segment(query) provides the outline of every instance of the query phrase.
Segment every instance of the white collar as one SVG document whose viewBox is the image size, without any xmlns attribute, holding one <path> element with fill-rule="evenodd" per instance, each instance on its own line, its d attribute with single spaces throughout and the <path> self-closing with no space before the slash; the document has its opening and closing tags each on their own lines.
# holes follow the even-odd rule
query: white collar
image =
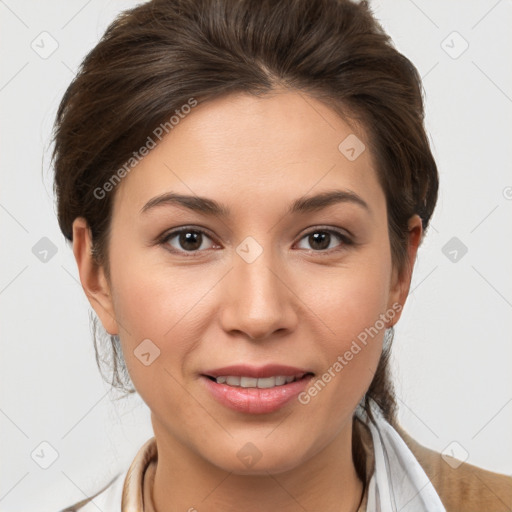
<svg viewBox="0 0 512 512">
<path fill-rule="evenodd" d="M 369 428 L 372 436 L 374 456 L 374 470 L 368 483 L 366 511 L 371 512 L 447 512 L 425 472 L 397 431 L 386 421 L 376 403 L 372 399 L 371 408 L 377 425 L 372 424 L 362 406 L 358 406 L 355 413 Z M 140 512 L 142 476 L 148 460 L 153 456 L 156 449 L 155 438 L 150 438 L 140 449 L 130 467 L 115 477 L 111 483 L 90 502 L 80 509 L 80 512 L 96 512 L 100 510 L 107 512 Z M 121 508 L 124 493 L 123 510 Z"/>
<path fill-rule="evenodd" d="M 447 512 L 432 484 L 421 466 L 399 434 L 383 416 L 381 411 L 375 402 L 371 399 L 371 409 L 377 425 L 369 420 L 367 413 L 359 404 L 355 413 L 369 428 L 372 435 L 374 455 L 374 470 L 368 485 L 366 510 L 373 512 Z"/>
</svg>

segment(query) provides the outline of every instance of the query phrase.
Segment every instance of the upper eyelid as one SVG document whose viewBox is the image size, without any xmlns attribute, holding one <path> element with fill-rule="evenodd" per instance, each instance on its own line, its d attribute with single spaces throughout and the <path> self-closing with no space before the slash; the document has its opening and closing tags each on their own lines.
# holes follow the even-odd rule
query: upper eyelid
<svg viewBox="0 0 512 512">
<path fill-rule="evenodd" d="M 203 228 L 188 227 L 187 226 L 178 228 L 172 230 L 165 233 L 158 239 L 159 243 L 164 244 L 168 243 L 169 241 L 177 236 L 183 232 L 198 232 L 212 240 L 213 243 L 218 244 L 213 236 L 209 234 L 209 232 Z M 204 252 L 202 251 L 189 251 L 187 252 L 193 253 Z M 186 253 L 187 251 L 178 251 Z"/>
<path fill-rule="evenodd" d="M 355 245 L 352 235 L 343 232 L 338 229 L 332 228 L 322 227 L 318 227 L 310 230 L 303 234 L 302 235 L 299 240 L 300 241 L 313 233 L 318 232 L 327 232 L 331 233 L 340 238 L 344 245 Z M 328 253 L 330 250 L 326 250 L 322 251 L 313 251 L 319 253 Z"/>
<path fill-rule="evenodd" d="M 183 232 L 192 231 L 198 232 L 210 238 L 214 243 L 218 244 L 213 236 L 204 228 L 189 226 L 186 226 L 177 228 L 166 233 L 161 237 L 161 243 L 166 243 L 171 239 Z M 329 227 L 320 225 L 320 226 L 310 228 L 307 232 L 303 233 L 299 240 L 300 241 L 305 237 L 315 232 L 325 231 L 336 235 L 341 238 L 342 241 L 346 243 L 346 238 L 352 242 L 352 235 L 348 233 L 346 234 L 339 228 Z M 199 250 L 193 251 L 178 251 L 179 252 L 187 253 L 185 252 L 195 253 L 204 252 Z M 317 252 L 328 252 L 326 251 L 314 251 Z"/>
<path fill-rule="evenodd" d="M 183 232 L 198 232 L 209 237 L 210 239 L 214 240 L 215 236 L 211 235 L 209 231 L 204 228 L 198 228 L 191 226 L 186 226 L 184 227 L 177 228 L 164 233 L 160 238 L 163 241 L 173 238 Z"/>
</svg>

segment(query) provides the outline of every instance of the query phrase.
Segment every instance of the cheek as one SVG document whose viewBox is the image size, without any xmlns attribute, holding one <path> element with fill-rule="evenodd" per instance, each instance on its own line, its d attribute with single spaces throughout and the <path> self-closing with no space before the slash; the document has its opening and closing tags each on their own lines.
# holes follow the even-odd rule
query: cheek
<svg viewBox="0 0 512 512">
<path fill-rule="evenodd" d="M 315 275 L 309 277 L 308 282 L 316 285 L 305 287 L 304 292 L 309 296 L 304 302 L 312 304 L 320 319 L 329 327 L 334 339 L 341 340 L 345 343 L 355 338 L 366 329 L 374 325 L 381 313 L 385 313 L 389 297 L 389 286 L 391 270 L 391 261 L 376 253 L 373 257 L 368 250 L 352 264 L 343 267 L 332 269 L 327 273 L 323 269 L 318 269 Z M 381 321 L 378 325 L 382 330 Z"/>
<path fill-rule="evenodd" d="M 196 286 L 190 286 L 190 280 L 186 290 L 180 281 L 163 276 L 158 272 L 149 272 L 147 267 L 132 266 L 131 262 L 126 262 L 126 272 L 118 268 L 116 285 L 113 278 L 113 287 L 115 291 L 115 311 L 117 320 L 122 326 L 119 331 L 123 355 L 129 375 L 138 393 L 152 411 L 165 410 L 171 403 L 174 415 L 185 421 L 190 411 L 190 405 L 182 388 L 178 383 L 182 381 L 182 366 L 189 352 L 193 349 L 195 340 L 201 339 L 194 325 L 194 319 L 201 311 L 200 303 L 194 307 L 204 293 Z"/>
<path fill-rule="evenodd" d="M 211 320 L 211 306 L 208 293 L 216 284 L 218 277 L 211 272 L 203 272 L 200 279 L 197 271 L 191 267 L 173 268 L 169 265 L 156 264 L 148 258 L 138 258 L 134 255 L 122 258 L 122 244 L 112 254 L 112 261 L 118 256 L 112 271 L 112 285 L 115 316 L 118 323 L 123 354 L 128 371 L 135 387 L 146 403 L 160 400 L 165 389 L 179 391 L 179 387 L 173 379 L 182 380 L 183 366 L 187 360 L 187 356 L 194 350 L 204 335 L 205 328 Z M 172 400 L 176 401 L 179 397 L 175 396 Z"/>
<path fill-rule="evenodd" d="M 113 299 L 116 318 L 120 323 L 126 339 L 130 339 L 132 343 L 139 343 L 145 338 L 161 340 L 170 336 L 184 324 L 189 323 L 189 312 L 200 308 L 200 299 L 215 282 L 212 276 L 206 275 L 206 279 L 198 279 L 193 267 L 175 267 L 164 258 L 158 247 L 144 248 L 118 237 L 117 246 L 112 239 L 112 250 L 111 255 Z"/>
<path fill-rule="evenodd" d="M 313 280 L 316 284 L 314 291 L 308 291 L 309 299 L 304 302 L 311 304 L 321 323 L 328 327 L 328 336 L 322 337 L 322 351 L 326 355 L 324 373 L 318 376 L 321 381 L 312 392 L 314 396 L 322 394 L 320 401 L 324 402 L 325 410 L 333 414 L 344 409 L 340 407 L 340 402 L 356 405 L 364 392 L 369 387 L 379 361 L 388 320 L 395 316 L 395 311 L 387 311 L 391 265 L 391 259 L 383 258 L 378 250 L 373 255 L 369 253 L 359 259 L 358 264 L 337 269 L 328 276 L 321 278 L 319 273 Z M 330 391 L 324 393 L 323 389 L 328 387 Z"/>
</svg>

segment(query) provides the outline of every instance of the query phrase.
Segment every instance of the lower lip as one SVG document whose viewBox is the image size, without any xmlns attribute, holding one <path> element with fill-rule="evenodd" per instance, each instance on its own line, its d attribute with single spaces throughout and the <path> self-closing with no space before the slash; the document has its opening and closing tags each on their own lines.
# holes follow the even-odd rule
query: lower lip
<svg viewBox="0 0 512 512">
<path fill-rule="evenodd" d="M 201 379 L 204 383 L 207 389 L 216 400 L 227 407 L 240 412 L 252 414 L 260 414 L 273 412 L 279 409 L 299 395 L 307 386 L 313 375 L 308 375 L 299 380 L 271 388 L 249 388 L 235 387 L 224 384 L 220 384 L 205 376 L 201 376 Z"/>
</svg>

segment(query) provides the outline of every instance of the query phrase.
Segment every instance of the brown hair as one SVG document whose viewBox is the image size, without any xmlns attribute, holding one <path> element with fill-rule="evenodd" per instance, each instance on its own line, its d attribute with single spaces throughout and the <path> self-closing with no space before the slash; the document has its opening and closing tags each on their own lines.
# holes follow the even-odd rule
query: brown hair
<svg viewBox="0 0 512 512">
<path fill-rule="evenodd" d="M 366 2 L 354 3 L 347 0 L 153 0 L 120 14 L 108 28 L 99 43 L 85 58 L 61 101 L 55 123 L 53 156 L 59 225 L 66 238 L 72 241 L 72 223 L 77 216 L 84 216 L 92 232 L 95 260 L 109 274 L 107 249 L 114 191 L 99 200 L 96 193 L 147 139 L 148 135 L 193 98 L 200 102 L 239 92 L 261 95 L 283 88 L 300 91 L 318 99 L 340 114 L 348 122 L 359 123 L 366 132 L 370 149 L 378 167 L 380 182 L 386 195 L 390 241 L 393 263 L 402 272 L 406 266 L 408 221 L 416 212 L 421 218 L 425 233 L 437 199 L 438 173 L 425 131 L 422 91 L 419 74 L 410 61 L 395 49 L 389 37 L 374 18 Z M 386 332 L 383 351 L 376 373 L 362 403 L 371 420 L 370 399 L 376 400 L 390 424 L 396 424 L 396 404 L 388 366 L 393 328 Z M 122 380 L 129 381 L 117 336 L 112 336 L 114 375 L 111 385 L 123 388 Z M 94 335 L 97 361 L 99 368 L 98 349 Z"/>
</svg>

